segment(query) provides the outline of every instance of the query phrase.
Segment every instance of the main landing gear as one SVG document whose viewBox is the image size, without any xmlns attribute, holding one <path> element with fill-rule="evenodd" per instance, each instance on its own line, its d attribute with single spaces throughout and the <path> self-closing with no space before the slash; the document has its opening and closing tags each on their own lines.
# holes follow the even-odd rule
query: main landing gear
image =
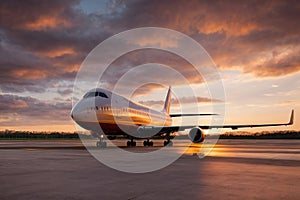
<svg viewBox="0 0 300 200">
<path fill-rule="evenodd" d="M 136 143 L 133 139 L 132 137 L 129 142 L 128 140 L 127 143 L 127 147 L 133 146 L 132 147 L 136 146 Z"/>
<path fill-rule="evenodd" d="M 166 139 L 168 139 L 164 141 L 164 146 L 169 146 L 169 147 L 173 146 L 173 141 L 172 143 L 171 138 L 169 134 L 167 134 Z"/>
<path fill-rule="evenodd" d="M 153 146 L 153 141 L 149 141 L 149 139 L 148 139 L 142 143 L 144 144 L 142 145 L 147 146 Z"/>
<path fill-rule="evenodd" d="M 100 148 L 106 148 L 107 146 L 106 140 L 105 142 L 104 139 L 104 135 L 100 135 L 99 140 L 96 144 L 97 147 Z"/>
</svg>

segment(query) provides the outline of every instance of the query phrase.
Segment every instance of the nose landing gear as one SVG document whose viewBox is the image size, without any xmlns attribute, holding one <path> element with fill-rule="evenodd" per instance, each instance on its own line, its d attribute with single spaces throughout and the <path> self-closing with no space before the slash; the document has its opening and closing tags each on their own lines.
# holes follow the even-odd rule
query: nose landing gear
<svg viewBox="0 0 300 200">
<path fill-rule="evenodd" d="M 166 141 L 164 141 L 164 146 L 167 146 L 172 147 L 173 146 L 173 142 L 171 140 L 170 134 L 167 134 L 166 137 Z"/>
<path fill-rule="evenodd" d="M 99 140 L 96 144 L 97 147 L 100 148 L 106 148 L 107 146 L 106 140 L 105 142 L 104 140 L 104 136 L 102 133 L 99 138 Z"/>
</svg>

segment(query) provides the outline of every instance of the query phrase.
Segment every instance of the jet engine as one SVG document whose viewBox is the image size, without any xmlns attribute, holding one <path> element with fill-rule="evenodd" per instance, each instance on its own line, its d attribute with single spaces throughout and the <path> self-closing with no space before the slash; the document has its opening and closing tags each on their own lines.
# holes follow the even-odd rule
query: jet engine
<svg viewBox="0 0 300 200">
<path fill-rule="evenodd" d="M 200 128 L 196 127 L 195 127 L 191 129 L 188 135 L 188 136 L 193 143 L 200 143 L 204 141 L 205 136 L 203 132 Z"/>
</svg>

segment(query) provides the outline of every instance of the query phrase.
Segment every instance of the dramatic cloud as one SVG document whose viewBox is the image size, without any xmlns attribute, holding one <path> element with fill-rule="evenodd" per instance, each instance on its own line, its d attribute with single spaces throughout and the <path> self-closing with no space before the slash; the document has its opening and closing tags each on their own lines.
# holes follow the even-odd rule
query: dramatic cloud
<svg viewBox="0 0 300 200">
<path fill-rule="evenodd" d="M 28 96 L 24 97 L 15 95 L 0 95 L 0 111 L 1 109 L 0 124 L 1 126 L 18 125 L 18 126 L 43 124 L 47 124 L 54 121 L 59 124 L 66 123 L 66 121 L 70 121 L 69 115 L 71 107 L 71 103 L 65 102 L 55 102 L 57 103 L 42 101 Z"/>
<path fill-rule="evenodd" d="M 195 83 L 199 84 L 203 82 L 203 78 L 195 68 L 183 58 L 177 55 L 161 50 L 148 49 L 146 50 L 137 50 L 126 54 L 120 57 L 111 64 L 107 69 L 101 78 L 101 82 L 105 82 L 111 85 L 115 85 L 124 74 L 129 73 L 135 74 L 133 79 L 127 79 L 126 84 L 124 84 L 124 89 L 136 84 L 139 81 L 143 83 L 154 82 L 158 84 L 147 84 L 147 87 L 143 87 L 138 91 L 143 94 L 147 91 L 148 94 L 152 89 L 158 89 L 160 88 L 159 84 L 167 84 L 178 85 L 186 83 L 185 79 L 179 78 L 177 74 L 179 74 L 189 82 L 190 84 Z M 148 63 L 155 63 L 171 67 L 168 69 L 163 70 L 146 69 L 144 66 L 143 70 L 133 69 L 136 67 Z M 147 67 L 151 68 L 151 64 Z M 158 65 L 152 64 L 154 66 Z M 160 68 L 165 68 L 161 66 Z M 173 73 L 169 72 L 173 71 Z"/>
<path fill-rule="evenodd" d="M 0 35 L 0 56 L 1 74 L 0 85 L 3 91 L 11 92 L 21 92 L 25 91 L 42 92 L 54 82 L 65 80 L 73 81 L 79 66 L 89 51 L 107 36 L 101 28 L 101 17 L 91 14 L 85 14 L 80 10 L 75 7 L 80 1 L 60 1 L 42 2 L 33 0 L 24 2 L 6 1 L 0 1 L 0 7 L 1 19 L 0 24 L 1 28 Z"/>
<path fill-rule="evenodd" d="M 241 69 L 246 73 L 251 73 L 257 76 L 280 76 L 299 71 L 299 61 L 296 55 L 299 54 L 300 29 L 298 25 L 298 20 L 300 16 L 300 5 L 298 1 L 224 1 L 190 1 L 186 2 L 178 1 L 132 1 L 126 3 L 126 8 L 120 16 L 113 21 L 118 27 L 127 28 L 131 28 L 143 26 L 160 26 L 174 29 L 185 33 L 191 36 L 198 41 L 207 49 L 214 59 L 217 65 L 221 68 L 237 68 Z M 293 49 L 293 51 L 282 52 L 281 57 L 274 60 L 272 58 L 272 52 L 284 51 L 284 49 Z"/>
<path fill-rule="evenodd" d="M 81 63 L 90 50 L 110 35 L 131 28 L 149 26 L 158 26 L 178 30 L 191 36 L 206 48 L 220 68 L 237 68 L 260 77 L 265 76 L 280 76 L 299 71 L 300 29 L 298 25 L 299 11 L 299 1 L 233 1 L 229 2 L 219 1 L 190 1 L 186 2 L 178 1 L 138 1 L 114 2 L 107 6 L 107 13 L 87 13 L 80 9 L 79 5 L 80 1 L 59 1 L 43 2 L 32 0 L 24 2 L 8 1 L 3 0 L 0 4 L 1 22 L 0 20 L 1 31 L 0 62 L 2 71 L 0 75 L 1 90 L 19 92 L 27 90 L 42 93 L 52 80 L 67 80 L 72 81 Z M 127 60 L 120 63 L 122 67 L 128 68 L 137 63 L 149 61 L 151 54 L 147 57 L 143 56 L 137 57 L 136 60 Z M 152 60 L 163 61 L 171 66 L 177 63 L 177 59 L 173 59 L 163 54 L 159 56 L 152 55 Z M 192 71 L 189 81 L 193 78 Z"/>
</svg>

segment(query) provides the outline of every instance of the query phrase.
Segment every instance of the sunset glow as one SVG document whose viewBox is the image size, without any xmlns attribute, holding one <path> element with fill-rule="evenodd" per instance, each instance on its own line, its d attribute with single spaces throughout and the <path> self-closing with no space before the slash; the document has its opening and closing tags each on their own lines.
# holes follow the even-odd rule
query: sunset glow
<svg viewBox="0 0 300 200">
<path fill-rule="evenodd" d="M 245 129 L 245 131 L 280 130 L 300 130 L 300 125 L 297 120 L 300 116 L 300 30 L 299 25 L 300 5 L 299 1 L 262 0 L 257 2 L 249 1 L 146 1 L 100 1 L 96 3 L 86 0 L 58 1 L 28 1 L 16 2 L 5 0 L 0 2 L 0 63 L 0 130 L 10 129 L 32 131 L 55 131 L 74 132 L 76 129 L 70 117 L 73 90 L 79 92 L 73 87 L 77 72 L 86 57 L 96 46 L 109 37 L 126 30 L 141 27 L 159 27 L 171 29 L 188 35 L 203 46 L 215 62 L 223 81 L 226 98 L 226 108 L 225 123 L 237 124 L 287 122 L 289 118 L 291 110 L 295 109 L 295 124 L 290 127 L 284 127 L 261 129 Z M 184 105 L 190 113 L 195 113 L 198 109 L 205 113 L 210 111 L 209 104 L 218 103 L 219 99 L 212 99 L 206 88 L 203 77 L 196 76 L 191 65 L 181 58 L 164 52 L 150 50 L 131 52 L 114 61 L 111 66 L 111 71 L 107 71 L 107 82 L 101 84 L 109 87 L 122 73 L 124 69 L 155 61 L 182 71 L 197 93 L 198 105 L 190 105 L 189 95 L 183 98 Z M 132 98 L 136 101 L 159 109 L 163 104 L 167 89 L 153 83 L 139 89 Z M 145 38 L 137 42 L 137 45 L 156 44 L 159 39 L 155 34 L 152 38 Z M 177 47 L 175 39 L 171 37 L 158 44 L 163 47 Z M 183 86 L 181 80 L 175 79 L 169 82 L 173 89 L 179 93 Z M 179 113 L 178 103 L 174 98 L 171 113 Z M 198 118 L 189 123 L 205 123 L 206 119 Z M 179 118 L 173 122 L 179 124 Z M 141 80 L 146 77 L 136 77 Z"/>
</svg>

